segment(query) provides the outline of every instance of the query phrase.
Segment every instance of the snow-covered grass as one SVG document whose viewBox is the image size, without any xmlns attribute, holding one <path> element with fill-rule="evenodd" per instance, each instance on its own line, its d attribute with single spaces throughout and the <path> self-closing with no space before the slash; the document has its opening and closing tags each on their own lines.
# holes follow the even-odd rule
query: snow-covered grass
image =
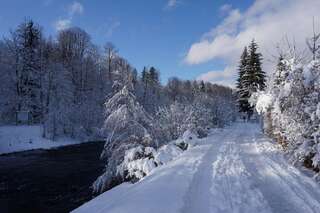
<svg viewBox="0 0 320 213">
<path fill-rule="evenodd" d="M 66 137 L 62 138 L 62 137 L 54 141 L 48 139 L 42 138 L 42 127 L 38 125 L 34 125 L 32 126 L 0 126 L 0 154 L 4 154 L 8 153 L 17 152 L 36 149 L 48 149 L 56 147 L 69 145 L 76 144 L 80 143 L 80 141 Z"/>
</svg>

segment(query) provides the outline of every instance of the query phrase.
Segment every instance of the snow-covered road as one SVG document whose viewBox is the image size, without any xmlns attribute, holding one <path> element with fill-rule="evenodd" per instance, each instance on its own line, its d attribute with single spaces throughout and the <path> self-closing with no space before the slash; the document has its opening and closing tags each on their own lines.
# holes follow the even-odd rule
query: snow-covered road
<svg viewBox="0 0 320 213">
<path fill-rule="evenodd" d="M 303 174 L 284 159 L 282 152 L 262 134 L 257 124 L 238 123 L 233 126 L 211 135 L 201 141 L 202 145 L 192 148 L 170 163 L 156 169 L 147 177 L 136 184 L 123 184 L 103 194 L 73 211 L 77 213 L 127 213 L 131 212 L 148 213 L 210 213 L 252 213 L 283 212 L 316 213 L 320 212 L 320 186 L 311 179 Z"/>
</svg>

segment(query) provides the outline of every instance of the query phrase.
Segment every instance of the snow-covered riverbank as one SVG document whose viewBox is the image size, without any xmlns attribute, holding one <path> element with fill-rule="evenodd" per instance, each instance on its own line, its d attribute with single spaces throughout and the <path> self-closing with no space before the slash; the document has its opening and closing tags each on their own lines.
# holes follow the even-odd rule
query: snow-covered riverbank
<svg viewBox="0 0 320 213">
<path fill-rule="evenodd" d="M 59 138 L 55 141 L 49 140 L 42 137 L 42 127 L 38 125 L 34 125 L 32 126 L 0 126 L 0 154 L 4 154 L 8 153 L 24 151 L 36 149 L 48 149 L 63 146 L 77 144 L 81 143 L 80 141 L 73 139 L 65 137 L 66 138 Z"/>
</svg>

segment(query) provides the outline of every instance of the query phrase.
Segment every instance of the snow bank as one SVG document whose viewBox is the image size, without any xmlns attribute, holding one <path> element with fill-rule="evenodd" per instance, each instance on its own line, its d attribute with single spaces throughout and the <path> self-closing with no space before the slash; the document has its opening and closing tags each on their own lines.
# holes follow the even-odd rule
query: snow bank
<svg viewBox="0 0 320 213">
<path fill-rule="evenodd" d="M 55 141 L 49 140 L 42 137 L 42 127 L 37 125 L 32 126 L 0 126 L 0 154 L 2 154 L 23 151 L 37 149 L 48 149 L 61 146 L 76 144 L 81 143 L 78 141 L 73 139 L 67 138 L 59 138 Z"/>
<path fill-rule="evenodd" d="M 117 175 L 127 180 L 133 180 L 133 182 L 137 181 L 150 174 L 152 170 L 161 165 L 165 165 L 179 156 L 186 150 L 196 144 L 198 140 L 197 136 L 190 131 L 186 131 L 182 137 L 167 144 L 163 146 L 157 150 L 151 147 L 146 147 L 140 146 L 130 149 L 125 152 L 124 160 L 117 168 Z"/>
<path fill-rule="evenodd" d="M 156 161 L 158 165 L 162 165 L 165 164 L 174 159 L 178 156 L 184 151 L 176 145 L 174 144 L 168 144 L 159 149 L 155 155 L 155 163 Z"/>
</svg>

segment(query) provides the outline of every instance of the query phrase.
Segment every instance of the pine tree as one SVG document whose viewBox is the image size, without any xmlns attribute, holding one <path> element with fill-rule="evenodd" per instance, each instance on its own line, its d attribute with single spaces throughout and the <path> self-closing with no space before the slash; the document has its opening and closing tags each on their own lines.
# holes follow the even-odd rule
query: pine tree
<svg viewBox="0 0 320 213">
<path fill-rule="evenodd" d="M 204 80 L 200 81 L 199 87 L 199 91 L 202 93 L 204 93 L 206 90 L 204 81 L 202 81 Z"/>
<path fill-rule="evenodd" d="M 146 67 L 144 67 L 142 73 L 141 80 L 143 84 L 143 92 L 142 103 L 144 104 L 146 103 L 147 93 L 149 85 L 149 80 L 148 82 L 149 77 L 149 73 Z"/>
<path fill-rule="evenodd" d="M 262 54 L 257 52 L 258 46 L 257 44 L 253 39 L 249 47 L 249 53 L 248 68 L 249 80 L 251 84 L 250 89 L 250 93 L 252 94 L 253 92 L 262 91 L 264 90 L 266 86 L 265 82 L 266 82 L 265 78 L 266 78 L 265 72 L 262 69 Z"/>
<path fill-rule="evenodd" d="M 243 52 L 241 56 L 239 67 L 239 77 L 238 77 L 236 86 L 238 95 L 238 99 L 237 99 L 240 113 L 241 112 L 246 112 L 248 103 L 247 99 L 247 95 L 243 94 L 243 77 L 246 72 L 246 70 L 248 62 L 248 54 L 247 47 L 245 47 Z"/>
<path fill-rule="evenodd" d="M 236 86 L 239 91 L 242 87 L 242 78 L 245 73 L 247 64 L 248 54 L 247 47 L 245 47 L 242 54 L 240 59 L 239 70 L 239 77 L 238 77 Z"/>
<path fill-rule="evenodd" d="M 15 33 L 17 38 L 18 54 L 20 61 L 19 67 L 21 68 L 17 70 L 17 85 L 18 95 L 20 100 L 19 103 L 18 110 L 25 110 L 30 112 L 35 122 L 38 122 L 42 116 L 42 112 L 40 100 L 40 89 L 41 91 L 40 79 L 41 75 L 40 70 L 40 44 L 42 36 L 41 28 L 31 20 L 27 20 L 19 26 Z"/>
<path fill-rule="evenodd" d="M 240 112 L 244 112 L 247 113 L 249 120 L 252 115 L 254 107 L 250 105 L 249 100 L 252 94 L 258 91 L 262 91 L 266 88 L 265 80 L 266 76 L 264 71 L 263 71 L 261 66 L 262 64 L 262 54 L 257 52 L 258 46 L 256 42 L 253 39 L 249 47 L 249 53 L 247 54 L 244 52 L 241 58 L 240 66 L 239 70 L 238 91 L 239 96 L 238 99 L 240 110 Z M 247 57 L 244 56 L 247 55 Z"/>
</svg>

